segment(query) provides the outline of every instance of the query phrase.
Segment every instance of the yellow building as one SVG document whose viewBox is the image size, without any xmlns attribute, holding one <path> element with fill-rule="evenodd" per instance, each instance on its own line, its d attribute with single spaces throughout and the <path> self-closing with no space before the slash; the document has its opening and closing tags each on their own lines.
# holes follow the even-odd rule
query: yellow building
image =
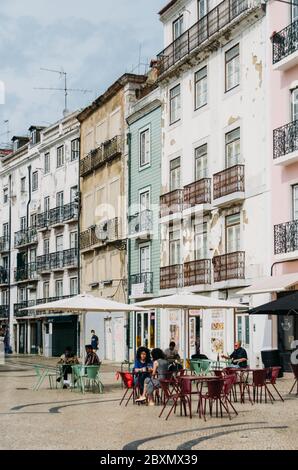
<svg viewBox="0 0 298 470">
<path fill-rule="evenodd" d="M 127 164 L 126 121 L 131 105 L 135 102 L 138 91 L 147 78 L 142 75 L 125 74 L 77 116 L 81 125 L 80 183 L 81 203 L 80 232 L 80 248 L 81 258 L 80 285 L 81 291 L 123 302 L 127 301 L 126 217 L 127 211 Z M 86 323 L 90 330 L 94 329 L 99 339 L 99 353 L 101 358 L 119 361 L 124 360 L 127 354 L 125 335 L 126 317 L 122 312 L 110 315 L 94 314 L 87 315 Z M 88 337 L 84 339 L 88 342 Z"/>
</svg>

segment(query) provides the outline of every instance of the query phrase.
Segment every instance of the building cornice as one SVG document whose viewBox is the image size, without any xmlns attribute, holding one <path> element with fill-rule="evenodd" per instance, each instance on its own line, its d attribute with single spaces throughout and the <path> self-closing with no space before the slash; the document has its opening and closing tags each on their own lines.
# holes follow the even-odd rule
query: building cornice
<svg viewBox="0 0 298 470">
<path fill-rule="evenodd" d="M 155 100 L 148 102 L 150 103 L 146 103 L 143 107 L 136 111 L 127 118 L 127 121 L 128 125 L 131 125 L 143 117 L 157 109 L 161 106 L 161 101 L 158 99 L 153 99 Z"/>
</svg>

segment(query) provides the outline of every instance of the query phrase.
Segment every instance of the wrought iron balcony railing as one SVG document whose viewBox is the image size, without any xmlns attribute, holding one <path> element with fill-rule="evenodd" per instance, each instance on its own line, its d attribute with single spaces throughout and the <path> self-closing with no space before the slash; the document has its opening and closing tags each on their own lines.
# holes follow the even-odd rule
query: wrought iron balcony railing
<svg viewBox="0 0 298 470">
<path fill-rule="evenodd" d="M 101 165 L 106 163 L 112 159 L 122 154 L 122 146 L 123 144 L 121 136 L 116 136 L 113 138 L 108 140 L 101 144 L 101 146 L 93 150 L 85 157 L 80 161 L 80 175 L 81 177 L 85 176 L 97 168 Z"/>
<path fill-rule="evenodd" d="M 272 38 L 273 56 L 273 64 L 275 64 L 287 57 L 298 50 L 298 19 L 282 30 L 274 34 Z"/>
<path fill-rule="evenodd" d="M 46 303 L 64 299 L 72 297 L 74 294 L 73 295 L 59 296 L 53 297 L 49 297 L 32 300 L 29 300 L 14 304 L 14 315 L 17 317 L 21 317 L 25 316 L 32 315 L 32 312 L 24 311 L 22 309 L 30 307 L 36 306 L 36 310 L 38 310 L 38 305 L 40 305 Z"/>
<path fill-rule="evenodd" d="M 179 37 L 161 52 L 157 55 L 160 65 L 160 73 L 163 73 L 189 54 L 231 22 L 249 8 L 251 2 L 248 0 L 224 0 Z"/>
<path fill-rule="evenodd" d="M 1 252 L 5 252 L 9 251 L 9 238 L 7 237 L 0 237 L 0 254 Z"/>
<path fill-rule="evenodd" d="M 140 296 L 143 294 L 151 294 L 153 291 L 153 273 L 151 272 L 146 272 L 142 273 L 136 274 L 130 276 L 130 295 L 134 295 L 134 287 L 132 286 L 136 286 L 138 287 L 138 291 Z"/>
<path fill-rule="evenodd" d="M 145 210 L 138 213 L 134 215 L 129 217 L 129 234 L 132 235 L 137 235 L 137 234 L 151 231 L 153 228 L 153 212 L 150 210 Z"/>
<path fill-rule="evenodd" d="M 8 282 L 8 270 L 2 266 L 0 266 L 0 285 L 6 285 Z"/>
<path fill-rule="evenodd" d="M 7 319 L 9 316 L 9 306 L 7 305 L 0 305 L 0 318 L 2 318 Z"/>
<path fill-rule="evenodd" d="M 37 243 L 37 232 L 36 227 L 30 227 L 26 229 L 19 231 L 15 233 L 15 248 L 22 246 L 33 244 Z"/>
<path fill-rule="evenodd" d="M 184 189 L 177 189 L 175 190 L 167 193 L 160 196 L 160 217 L 162 217 L 179 212 L 183 210 Z"/>
<path fill-rule="evenodd" d="M 25 264 L 21 267 L 19 267 L 15 268 L 14 272 L 14 276 L 15 282 L 28 281 L 37 280 L 37 266 L 36 262 L 33 262 Z"/>
<path fill-rule="evenodd" d="M 275 159 L 293 152 L 298 150 L 298 120 L 295 120 L 279 128 L 273 130 L 273 158 Z M 298 29 L 298 23 L 297 26 Z"/>
<path fill-rule="evenodd" d="M 213 262 L 214 278 L 214 282 L 218 282 L 233 279 L 245 279 L 245 252 L 239 251 L 214 257 L 212 261 Z"/>
<path fill-rule="evenodd" d="M 48 227 L 59 224 L 63 224 L 72 220 L 77 220 L 79 213 L 79 207 L 77 202 L 73 202 L 68 204 L 51 209 L 48 211 L 43 213 L 37 214 L 37 223 L 36 225 L 37 229 L 41 230 Z"/>
<path fill-rule="evenodd" d="M 298 220 L 292 220 L 294 221 L 289 221 L 285 223 L 278 224 L 274 226 L 274 254 L 282 254 L 292 252 L 298 250 Z"/>
<path fill-rule="evenodd" d="M 38 256 L 36 261 L 37 263 L 37 273 L 45 272 L 49 272 L 54 269 L 63 269 L 66 267 L 77 267 L 78 263 L 78 251 L 76 247 L 71 249 L 65 250 Z"/>
<path fill-rule="evenodd" d="M 113 242 L 119 239 L 119 218 L 114 218 L 116 219 L 111 219 L 94 226 L 89 227 L 88 229 L 80 234 L 80 249 L 83 250 L 87 249 L 93 246 L 100 246 L 109 243 Z"/>
<path fill-rule="evenodd" d="M 213 175 L 213 198 L 215 199 L 237 192 L 244 192 L 245 188 L 245 178 L 244 165 L 240 165 L 238 164 L 224 170 Z"/>
<path fill-rule="evenodd" d="M 211 178 L 205 178 L 194 182 L 184 187 L 184 208 L 190 206 L 190 207 L 201 204 L 207 204 L 211 203 Z"/>
<path fill-rule="evenodd" d="M 183 287 L 183 266 L 182 264 L 178 264 L 176 265 L 172 265 L 160 268 L 160 289 L 166 289 Z"/>
<path fill-rule="evenodd" d="M 203 259 L 201 260 L 196 260 L 189 262 L 184 263 L 184 286 L 190 286 L 202 284 L 211 284 L 211 259 Z"/>
</svg>

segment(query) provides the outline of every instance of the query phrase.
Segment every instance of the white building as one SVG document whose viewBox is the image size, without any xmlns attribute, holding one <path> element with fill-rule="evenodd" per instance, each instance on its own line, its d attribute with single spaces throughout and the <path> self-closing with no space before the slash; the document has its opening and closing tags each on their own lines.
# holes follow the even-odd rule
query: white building
<svg viewBox="0 0 298 470">
<path fill-rule="evenodd" d="M 13 137 L 13 153 L 1 159 L 0 180 L 0 263 L 7 276 L 2 278 L 0 299 L 2 307 L 9 306 L 9 319 L 11 346 L 17 353 L 42 353 L 48 355 L 59 355 L 67 345 L 77 348 L 79 332 L 77 317 L 67 316 L 48 316 L 40 320 L 37 315 L 24 312 L 22 308 L 78 293 L 78 243 L 79 181 L 78 167 L 79 163 L 80 125 L 76 118 L 77 113 L 72 113 L 48 128 L 30 126 L 30 138 Z"/>
<path fill-rule="evenodd" d="M 205 0 L 171 0 L 159 14 L 164 26 L 164 50 L 158 55 L 159 82 L 163 104 L 162 115 L 162 177 L 160 222 L 162 243 L 160 281 L 162 294 L 169 294 L 181 289 L 226 299 L 233 299 L 247 305 L 251 299 L 239 296 L 237 292 L 257 279 L 270 273 L 270 179 L 267 147 L 265 66 L 266 62 L 266 26 L 264 5 L 258 0 L 209 1 Z M 162 347 L 166 347 L 170 339 L 174 339 L 191 355 L 195 350 L 195 340 L 200 341 L 201 351 L 213 359 L 221 352 L 232 352 L 235 339 L 241 339 L 250 356 L 250 366 L 260 362 L 260 350 L 271 346 L 270 322 L 261 319 L 251 322 L 247 314 L 236 312 L 192 312 L 195 316 L 189 319 L 190 345 L 183 345 L 181 316 L 179 311 L 167 311 L 162 316 Z"/>
</svg>

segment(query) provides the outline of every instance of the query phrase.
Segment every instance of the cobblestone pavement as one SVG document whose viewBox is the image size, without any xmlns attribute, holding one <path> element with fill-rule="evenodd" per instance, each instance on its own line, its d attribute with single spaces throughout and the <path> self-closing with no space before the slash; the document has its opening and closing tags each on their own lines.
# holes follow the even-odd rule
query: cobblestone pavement
<svg viewBox="0 0 298 470">
<path fill-rule="evenodd" d="M 115 372 L 120 365 L 105 362 L 102 367 L 102 381 L 105 387 L 104 394 L 87 393 L 83 395 L 74 391 L 59 389 L 50 389 L 46 380 L 39 391 L 31 390 L 36 380 L 32 364 L 37 361 L 53 365 L 57 360 L 26 357 L 9 357 L 4 365 L 0 365 L 0 449 L 138 449 L 142 450 L 195 449 L 298 449 L 298 397 L 287 395 L 293 381 L 290 373 L 278 381 L 278 387 L 285 399 L 284 403 L 277 401 L 272 404 L 235 404 L 239 416 L 233 416 L 231 422 L 226 415 L 222 418 L 208 417 L 206 423 L 195 414 L 192 420 L 177 413 L 165 421 L 164 417 L 158 418 L 160 407 L 137 406 L 130 403 L 127 407 L 119 405 L 119 400 L 123 393 L 120 384 L 115 378 Z"/>
</svg>

